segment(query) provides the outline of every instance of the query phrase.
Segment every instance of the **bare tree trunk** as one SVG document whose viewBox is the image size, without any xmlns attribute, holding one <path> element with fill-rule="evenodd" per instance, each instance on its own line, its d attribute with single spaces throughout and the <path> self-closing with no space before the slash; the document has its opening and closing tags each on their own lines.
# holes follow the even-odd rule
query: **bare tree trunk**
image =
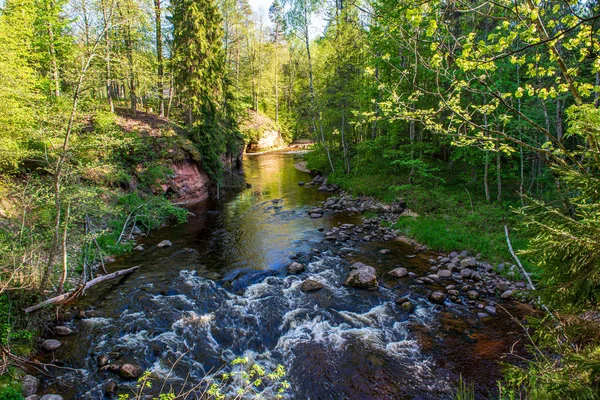
<svg viewBox="0 0 600 400">
<path fill-rule="evenodd" d="M 170 115 L 170 112 L 174 95 L 174 80 L 173 75 L 171 72 L 169 91 L 169 96 L 167 108 L 166 113 L 166 118 L 168 119 Z"/>
<path fill-rule="evenodd" d="M 484 177 L 483 179 L 485 195 L 487 204 L 488 203 L 490 203 L 491 199 L 489 185 L 489 155 L 487 151 L 485 154 Z M 488 121 L 487 114 L 484 114 L 484 126 L 487 131 L 488 125 Z M 486 100 L 484 96 L 484 103 L 488 102 Z M 486 136 L 488 136 L 488 133 L 486 133 Z"/>
<path fill-rule="evenodd" d="M 130 105 L 131 111 L 134 117 L 136 116 L 137 108 L 137 103 L 136 84 L 134 67 L 133 52 L 133 41 L 131 31 L 130 22 L 126 22 L 126 46 L 127 56 L 129 68 L 129 85 Z"/>
<path fill-rule="evenodd" d="M 497 185 L 497 202 L 501 202 L 502 185 L 501 170 L 501 154 L 499 150 L 498 150 L 496 154 L 496 165 Z"/>
<path fill-rule="evenodd" d="M 164 91 L 164 69 L 163 54 L 162 37 L 161 0 L 154 0 L 155 8 L 156 39 L 157 47 L 158 78 L 159 106 L 159 113 L 160 117 L 164 117 L 165 113 Z"/>
<path fill-rule="evenodd" d="M 485 194 L 487 204 L 491 201 L 490 191 L 489 186 L 488 177 L 489 179 L 489 157 L 487 153 L 485 154 L 484 175 L 483 179 Z"/>
<path fill-rule="evenodd" d="M 63 263 L 63 268 L 62 275 L 58 290 L 59 293 L 62 293 L 64 289 L 64 285 L 66 281 L 68 274 L 68 263 L 67 240 L 68 226 L 70 214 L 70 204 L 68 204 L 64 223 L 63 236 L 62 241 Z"/>
<path fill-rule="evenodd" d="M 279 119 L 279 97 L 278 74 L 279 65 L 278 56 L 278 45 L 279 24 L 277 21 L 275 28 L 275 103 L 276 107 L 275 122 L 278 123 Z"/>
<path fill-rule="evenodd" d="M 321 113 L 317 109 L 316 98 L 314 86 L 312 62 L 310 48 L 309 31 L 308 8 L 306 0 L 304 2 L 304 36 L 308 62 L 309 78 L 309 84 L 311 100 L 313 130 L 316 137 L 317 133 L 316 123 L 317 115 L 319 120 L 321 139 L 322 143 L 327 155 L 332 172 L 336 172 L 331 157 L 329 149 L 324 136 L 324 133 L 321 121 Z"/>
<path fill-rule="evenodd" d="M 111 61 L 111 48 L 110 35 L 107 31 L 105 39 L 105 46 L 106 78 L 106 82 L 107 100 L 110 108 L 110 112 L 114 113 L 113 91 L 114 89 L 112 82 Z M 108 17 L 108 10 L 106 7 L 105 0 L 102 3 L 104 23 L 107 25 L 109 24 Z"/>
<path fill-rule="evenodd" d="M 595 107 L 598 108 L 600 107 L 600 92 L 596 91 L 595 93 L 594 100 L 595 98 L 594 103 Z M 600 71 L 597 71 L 595 77 L 595 83 L 596 87 L 600 86 Z"/>
</svg>

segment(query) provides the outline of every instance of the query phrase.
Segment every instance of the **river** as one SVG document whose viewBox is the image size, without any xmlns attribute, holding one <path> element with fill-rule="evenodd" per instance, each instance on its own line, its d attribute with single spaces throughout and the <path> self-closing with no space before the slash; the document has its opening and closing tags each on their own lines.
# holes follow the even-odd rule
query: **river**
<svg viewBox="0 0 600 400">
<path fill-rule="evenodd" d="M 150 391 L 159 391 L 165 378 L 174 389 L 196 382 L 242 355 L 270 369 L 284 364 L 291 387 L 285 397 L 296 399 L 450 399 L 459 376 L 474 384 L 479 398 L 492 397 L 501 371 L 498 361 L 520 337 L 518 325 L 505 314 L 483 321 L 460 304 L 433 305 L 428 299 L 429 287 L 386 279 L 385 272 L 400 264 L 416 272 L 428 271 L 427 261 L 434 253 L 419 253 L 412 259 L 413 247 L 399 241 L 381 243 L 350 241 L 344 245 L 327 245 L 323 232 L 344 223 L 361 223 L 360 215 L 328 214 L 319 219 L 308 218 L 306 212 L 329 195 L 297 184 L 312 177 L 294 168 L 297 155 L 274 153 L 244 157 L 244 174 L 252 187 L 218 202 L 208 201 L 189 207 L 194 216 L 185 224 L 155 231 L 142 241 L 146 250 L 118 258 L 108 272 L 137 265 L 143 266 L 131 276 L 95 287 L 67 311 L 67 315 L 82 314 L 65 322 L 76 334 L 63 339 L 63 345 L 53 356 L 56 363 L 69 367 L 44 380 L 45 391 L 64 394 L 65 399 L 103 399 L 106 382 L 114 379 L 121 393 L 127 393 L 136 382 L 122 380 L 116 373 L 97 368 L 97 358 L 104 354 L 113 362 L 133 362 L 152 372 L 156 383 Z M 378 291 L 365 291 L 341 286 L 353 261 L 361 261 L 376 267 L 382 283 Z M 304 274 L 288 276 L 285 269 L 293 255 L 308 266 Z M 324 284 L 323 291 L 303 293 L 299 286 L 308 276 Z M 411 313 L 402 310 L 394 301 L 401 296 L 409 296 L 417 308 Z M 517 303 L 508 302 L 503 305 L 518 317 L 525 312 Z M 160 249 L 155 245 L 167 238 L 174 246 Z M 262 398 L 274 397 L 267 387 Z M 503 361 L 516 362 L 516 358 L 506 357 Z M 383 248 L 391 250 L 389 254 L 379 252 Z"/>
</svg>

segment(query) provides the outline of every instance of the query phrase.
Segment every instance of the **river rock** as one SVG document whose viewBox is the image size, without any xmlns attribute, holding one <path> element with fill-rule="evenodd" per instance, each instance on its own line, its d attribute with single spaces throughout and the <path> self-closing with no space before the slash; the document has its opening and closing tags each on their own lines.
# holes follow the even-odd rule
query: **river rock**
<svg viewBox="0 0 600 400">
<path fill-rule="evenodd" d="M 461 277 L 465 278 L 469 278 L 472 274 L 473 272 L 472 270 L 468 268 L 465 268 L 460 271 L 460 273 Z"/>
<path fill-rule="evenodd" d="M 141 245 L 136 245 L 138 246 L 135 246 L 133 250 L 136 251 L 143 251 L 144 249 L 145 248 Z"/>
<path fill-rule="evenodd" d="M 23 397 L 28 397 L 33 395 L 37 392 L 39 385 L 39 381 L 35 376 L 29 375 L 25 375 L 22 380 L 21 382 L 22 388 L 22 393 Z"/>
<path fill-rule="evenodd" d="M 24 398 L 26 399 L 24 400 L 40 400 L 40 397 L 37 395 L 32 395 Z"/>
<path fill-rule="evenodd" d="M 41 345 L 42 350 L 47 351 L 53 351 L 59 348 L 63 344 L 59 341 L 54 339 L 47 339 L 42 342 Z"/>
<path fill-rule="evenodd" d="M 313 292 L 321 290 L 324 286 L 323 284 L 319 282 L 312 279 L 307 279 L 301 283 L 301 290 L 304 292 Z"/>
<path fill-rule="evenodd" d="M 438 270 L 437 272 L 437 276 L 440 278 L 447 278 L 451 277 L 452 273 L 451 271 L 447 269 L 442 269 L 444 270 Z"/>
<path fill-rule="evenodd" d="M 477 266 L 477 261 L 475 258 L 471 257 L 467 258 L 466 258 L 460 261 L 460 266 L 463 268 L 473 268 Z"/>
<path fill-rule="evenodd" d="M 139 378 L 142 374 L 143 371 L 141 366 L 138 365 L 133 363 L 127 363 L 125 364 L 124 364 L 120 367 L 119 372 L 120 376 L 126 379 L 135 379 Z"/>
<path fill-rule="evenodd" d="M 352 269 L 349 273 L 343 285 L 357 288 L 371 290 L 376 290 L 378 287 L 378 283 L 375 269 L 371 266 L 365 265 L 361 263 L 361 265 L 357 268 Z"/>
<path fill-rule="evenodd" d="M 117 384 L 115 381 L 111 380 L 107 382 L 104 387 L 104 391 L 106 395 L 112 395 L 116 394 L 117 388 Z"/>
<path fill-rule="evenodd" d="M 74 331 L 70 328 L 65 326 L 56 326 L 54 329 L 55 333 L 60 336 L 67 336 L 72 334 L 73 332 Z"/>
<path fill-rule="evenodd" d="M 172 246 L 172 242 L 168 240 L 164 240 L 159 243 L 158 243 L 157 247 L 160 248 L 170 247 Z"/>
<path fill-rule="evenodd" d="M 41 397 L 40 400 L 64 400 L 64 399 L 61 395 L 53 394 L 46 394 Z"/>
<path fill-rule="evenodd" d="M 383 249 L 378 252 L 381 254 L 387 254 L 391 252 L 389 249 Z"/>
<path fill-rule="evenodd" d="M 105 355 L 99 355 L 97 359 L 97 364 L 98 368 L 101 368 L 109 364 L 109 358 Z"/>
<path fill-rule="evenodd" d="M 495 315 L 496 313 L 496 307 L 489 305 L 484 308 L 484 309 L 488 314 Z"/>
<path fill-rule="evenodd" d="M 508 299 L 513 295 L 513 291 L 511 290 L 507 290 L 503 292 L 500 297 L 503 299 Z"/>
<path fill-rule="evenodd" d="M 413 303 L 409 300 L 400 304 L 401 309 L 409 313 L 412 313 L 415 309 L 415 307 Z"/>
<path fill-rule="evenodd" d="M 298 186 L 304 186 L 305 184 L 305 182 L 300 181 L 299 183 L 298 181 Z"/>
<path fill-rule="evenodd" d="M 446 296 L 444 293 L 437 291 L 433 292 L 432 292 L 429 298 L 430 300 L 431 301 L 438 304 L 443 304 L 446 298 Z"/>
<path fill-rule="evenodd" d="M 297 262 L 292 262 L 287 268 L 288 275 L 289 274 L 297 274 L 301 273 L 305 270 L 305 266 L 304 265 Z"/>
<path fill-rule="evenodd" d="M 479 297 L 479 293 L 477 291 L 473 290 L 469 290 L 467 293 L 467 297 L 472 300 L 474 300 L 478 298 Z"/>
<path fill-rule="evenodd" d="M 389 275 L 394 277 L 396 278 L 400 278 L 404 277 L 408 275 L 408 273 L 407 269 L 403 267 L 398 267 L 400 268 L 396 268 L 393 270 L 388 272 Z"/>
</svg>

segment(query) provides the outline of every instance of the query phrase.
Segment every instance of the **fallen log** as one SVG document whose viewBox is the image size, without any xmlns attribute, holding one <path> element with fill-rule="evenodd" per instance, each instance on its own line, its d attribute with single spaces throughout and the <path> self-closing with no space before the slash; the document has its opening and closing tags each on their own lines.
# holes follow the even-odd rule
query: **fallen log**
<svg viewBox="0 0 600 400">
<path fill-rule="evenodd" d="M 102 282 L 118 278 L 129 274 L 140 268 L 140 266 L 136 266 L 134 267 L 118 271 L 110 274 L 97 277 L 91 280 L 84 285 L 70 291 L 64 294 L 48 299 L 37 304 L 24 309 L 24 313 L 30 313 L 48 305 L 56 304 L 57 305 L 66 303 L 82 294 L 88 289 Z"/>
</svg>

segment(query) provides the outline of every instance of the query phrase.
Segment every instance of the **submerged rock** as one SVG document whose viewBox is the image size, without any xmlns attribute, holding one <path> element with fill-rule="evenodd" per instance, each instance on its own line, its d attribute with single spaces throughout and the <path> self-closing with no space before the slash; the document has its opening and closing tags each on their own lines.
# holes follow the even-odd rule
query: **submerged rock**
<svg viewBox="0 0 600 400">
<path fill-rule="evenodd" d="M 97 359 L 97 365 L 100 369 L 101 368 L 105 366 L 108 365 L 109 361 L 109 358 L 105 355 L 99 355 Z"/>
<path fill-rule="evenodd" d="M 115 381 L 111 380 L 107 382 L 104 387 L 104 391 L 106 395 L 112 395 L 116 394 L 117 388 L 117 384 Z"/>
<path fill-rule="evenodd" d="M 321 290 L 324 287 L 323 284 L 312 279 L 307 279 L 301 283 L 301 290 L 304 292 L 313 292 Z"/>
<path fill-rule="evenodd" d="M 374 290 L 378 289 L 378 283 L 375 269 L 371 266 L 360 263 L 361 265 L 352 269 L 349 273 L 343 285 L 361 289 Z"/>
</svg>

